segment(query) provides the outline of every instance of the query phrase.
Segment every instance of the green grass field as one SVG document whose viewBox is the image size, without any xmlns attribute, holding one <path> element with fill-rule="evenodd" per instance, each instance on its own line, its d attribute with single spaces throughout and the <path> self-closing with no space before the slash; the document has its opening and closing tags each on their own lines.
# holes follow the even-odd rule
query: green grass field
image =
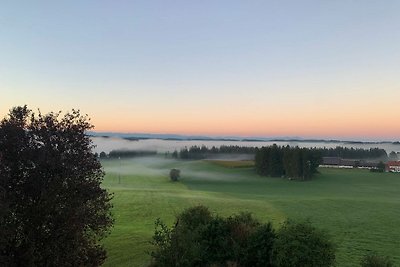
<svg viewBox="0 0 400 267">
<path fill-rule="evenodd" d="M 146 266 L 150 258 L 148 253 L 151 249 L 150 241 L 154 230 L 154 220 L 159 217 L 170 226 L 174 220 L 175 215 L 187 207 L 197 204 L 204 204 L 216 213 L 225 216 L 242 211 L 249 211 L 262 221 L 272 221 L 276 227 L 287 218 L 309 219 L 318 227 L 326 230 L 337 244 L 337 266 L 357 266 L 362 256 L 370 250 L 389 256 L 400 266 L 400 175 L 389 173 L 371 173 L 366 170 L 320 169 L 320 173 L 312 181 L 300 182 L 279 178 L 268 178 L 256 176 L 252 167 L 233 168 L 232 163 L 227 165 L 204 161 L 177 161 L 165 159 L 161 158 L 141 158 L 129 160 L 108 160 L 102 162 L 106 173 L 104 186 L 114 193 L 114 209 L 115 225 L 111 233 L 104 242 L 108 252 L 108 258 L 104 266 Z M 174 183 L 169 181 L 168 173 L 171 168 L 181 168 L 181 181 Z"/>
</svg>

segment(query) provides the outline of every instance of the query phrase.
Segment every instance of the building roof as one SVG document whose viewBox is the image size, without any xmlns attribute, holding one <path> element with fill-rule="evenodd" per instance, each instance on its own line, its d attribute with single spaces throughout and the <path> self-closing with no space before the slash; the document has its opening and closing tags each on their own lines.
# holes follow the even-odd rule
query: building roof
<svg viewBox="0 0 400 267">
<path fill-rule="evenodd" d="M 390 166 L 400 166 L 400 161 L 391 161 L 387 162 L 387 165 Z"/>
<path fill-rule="evenodd" d="M 323 157 L 323 163 L 321 164 L 328 165 L 339 165 L 341 161 L 342 160 L 338 157 Z"/>
</svg>

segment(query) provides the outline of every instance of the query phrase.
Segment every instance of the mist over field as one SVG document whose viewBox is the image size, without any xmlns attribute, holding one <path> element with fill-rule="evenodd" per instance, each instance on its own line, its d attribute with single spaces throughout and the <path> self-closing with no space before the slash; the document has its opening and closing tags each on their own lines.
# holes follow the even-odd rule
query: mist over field
<svg viewBox="0 0 400 267">
<path fill-rule="evenodd" d="M 239 174 L 232 172 L 228 173 L 219 171 L 213 168 L 209 169 L 199 168 L 194 162 L 190 161 L 174 160 L 176 159 L 165 158 L 161 156 L 154 156 L 150 157 L 141 157 L 126 159 L 119 159 L 110 160 L 115 163 L 111 165 L 106 164 L 105 170 L 107 174 L 126 176 L 133 174 L 140 176 L 149 176 L 156 177 L 162 176 L 169 180 L 169 173 L 172 168 L 179 168 L 181 171 L 181 176 L 180 180 L 185 181 L 185 180 L 220 181 L 228 181 L 232 182 L 236 181 L 240 181 L 247 178 Z M 232 160 L 227 157 L 225 158 L 221 157 L 217 160 Z"/>
<path fill-rule="evenodd" d="M 93 142 L 96 146 L 94 150 L 95 152 L 99 153 L 103 151 L 108 153 L 112 150 L 118 150 L 122 149 L 131 150 L 145 150 L 156 151 L 160 153 L 171 152 L 187 147 L 188 148 L 192 146 L 201 146 L 203 145 L 209 148 L 214 146 L 219 147 L 223 145 L 228 146 L 235 145 L 233 146 L 255 147 L 269 146 L 275 144 L 282 146 L 290 145 L 291 146 L 297 146 L 306 148 L 319 147 L 333 148 L 340 146 L 350 148 L 360 148 L 364 149 L 377 148 L 385 149 L 388 154 L 392 151 L 400 152 L 400 145 L 391 143 L 364 143 L 328 142 L 330 141 L 322 142 L 305 142 L 283 141 L 219 141 L 213 140 L 209 141 L 205 140 L 178 140 L 144 139 L 134 141 L 113 137 L 106 138 L 102 137 L 92 137 Z"/>
<path fill-rule="evenodd" d="M 190 160 L 179 160 L 168 158 L 161 154 L 148 157 L 101 159 L 106 174 L 104 186 L 115 193 L 115 203 L 116 225 L 111 235 L 105 242 L 111 256 L 104 266 L 145 266 L 150 260 L 148 252 L 151 248 L 149 242 L 154 233 L 154 220 L 161 217 L 168 225 L 172 225 L 176 215 L 185 208 L 200 204 L 208 206 L 212 211 L 225 216 L 242 211 L 249 211 L 262 221 L 271 220 L 277 228 L 285 218 L 298 219 L 308 218 L 317 226 L 331 234 L 338 247 L 337 256 L 337 266 L 355 267 L 367 250 L 376 251 L 383 255 L 389 255 L 396 263 L 400 262 L 398 249 L 400 234 L 396 227 L 400 223 L 398 213 L 399 203 L 398 196 L 399 180 L 398 174 L 388 173 L 375 173 L 361 169 L 342 169 L 320 168 L 319 173 L 311 181 L 299 182 L 281 178 L 264 177 L 257 175 L 253 167 L 230 167 L 228 163 L 238 161 Z M 174 168 L 181 170 L 181 176 L 177 182 L 170 181 L 169 172 Z"/>
</svg>

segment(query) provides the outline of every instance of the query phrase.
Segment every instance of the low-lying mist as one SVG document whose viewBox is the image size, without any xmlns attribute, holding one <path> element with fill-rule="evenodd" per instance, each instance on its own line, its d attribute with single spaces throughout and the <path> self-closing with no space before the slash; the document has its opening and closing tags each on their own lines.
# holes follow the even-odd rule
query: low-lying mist
<svg viewBox="0 0 400 267">
<path fill-rule="evenodd" d="M 166 158 L 160 155 L 161 156 L 141 157 L 125 159 L 110 159 L 104 160 L 104 169 L 107 175 L 108 174 L 139 176 L 162 176 L 169 180 L 169 171 L 174 168 L 181 170 L 181 176 L 180 180 L 192 180 L 225 181 L 239 181 L 247 178 L 242 175 L 235 172 L 226 173 L 223 169 L 216 168 L 208 169 L 209 165 L 201 160 L 189 161 Z M 214 160 L 241 160 L 248 159 L 248 157 L 237 155 L 239 157 L 232 157 L 228 156 L 224 157 L 217 155 L 222 157 L 211 159 Z"/>
</svg>

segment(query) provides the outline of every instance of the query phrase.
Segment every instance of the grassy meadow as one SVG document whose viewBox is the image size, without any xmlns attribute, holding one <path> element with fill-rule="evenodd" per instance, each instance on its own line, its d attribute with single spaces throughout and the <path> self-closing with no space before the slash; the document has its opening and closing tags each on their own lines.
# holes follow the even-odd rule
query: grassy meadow
<svg viewBox="0 0 400 267">
<path fill-rule="evenodd" d="M 187 207 L 198 204 L 206 205 L 213 211 L 221 215 L 226 216 L 243 211 L 250 211 L 261 221 L 272 221 L 277 228 L 286 218 L 310 219 L 317 227 L 327 230 L 337 244 L 337 266 L 357 266 L 362 256 L 370 250 L 389 256 L 400 266 L 400 175 L 389 173 L 372 173 L 367 170 L 351 169 L 319 169 L 320 173 L 311 181 L 306 182 L 290 181 L 286 179 L 262 177 L 255 174 L 251 162 L 217 161 L 179 161 L 158 157 L 123 160 L 106 160 L 102 162 L 106 174 L 103 186 L 114 193 L 114 210 L 115 226 L 104 242 L 108 252 L 108 258 L 104 266 L 146 266 L 150 259 L 148 253 L 151 249 L 150 241 L 154 230 L 154 220 L 160 218 L 169 225 L 173 223 L 175 216 Z M 179 168 L 181 172 L 181 182 L 171 183 L 168 176 L 170 168 Z"/>
</svg>

